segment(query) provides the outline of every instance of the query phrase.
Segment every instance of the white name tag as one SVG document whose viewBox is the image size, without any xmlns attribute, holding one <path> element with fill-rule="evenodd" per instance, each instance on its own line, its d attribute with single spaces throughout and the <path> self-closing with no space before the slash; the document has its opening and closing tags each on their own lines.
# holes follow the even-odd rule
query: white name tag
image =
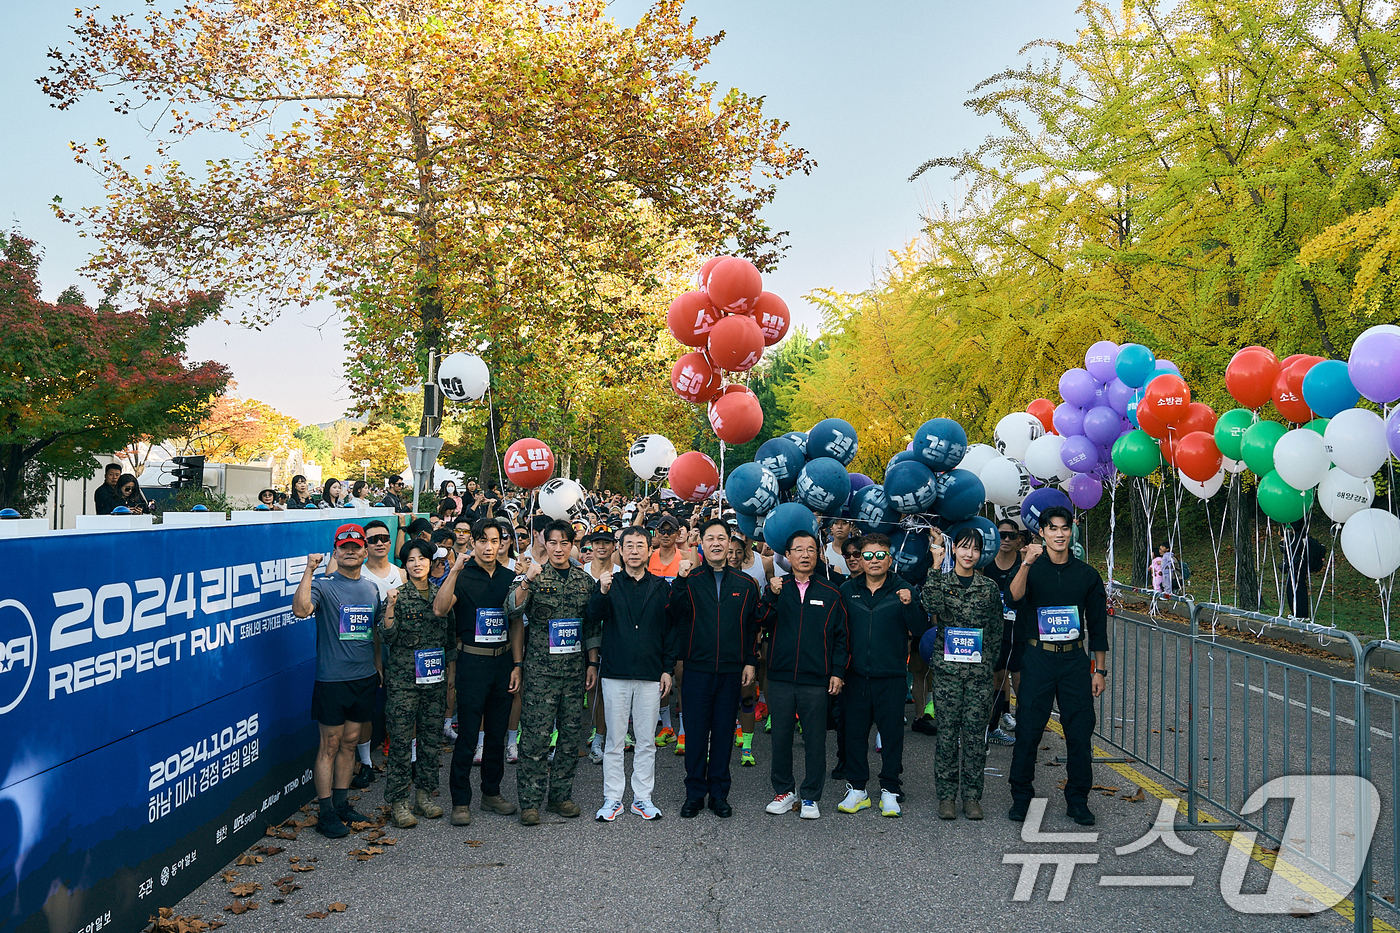
<svg viewBox="0 0 1400 933">
<path fill-rule="evenodd" d="M 809 601 L 809 604 L 815 606 L 823 606 L 825 605 L 824 601 L 815 599 Z"/>
</svg>

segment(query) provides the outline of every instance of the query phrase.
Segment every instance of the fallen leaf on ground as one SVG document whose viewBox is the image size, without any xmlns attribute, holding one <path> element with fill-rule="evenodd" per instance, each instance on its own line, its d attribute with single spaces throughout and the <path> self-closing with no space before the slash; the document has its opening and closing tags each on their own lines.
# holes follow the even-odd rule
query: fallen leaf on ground
<svg viewBox="0 0 1400 933">
<path fill-rule="evenodd" d="M 479 847 L 483 845 L 483 840 L 467 840 L 465 844 L 471 847 Z"/>
<path fill-rule="evenodd" d="M 269 825 L 265 831 L 265 835 L 275 838 L 293 841 L 297 839 L 297 831 L 294 829 L 288 829 L 280 828 Z"/>
<path fill-rule="evenodd" d="M 381 838 L 385 835 L 385 831 L 382 829 L 375 829 L 362 837 L 360 837 L 366 841 L 372 842 Z"/>
<path fill-rule="evenodd" d="M 356 832 L 360 832 L 369 829 L 377 828 L 378 824 L 373 822 L 363 821 L 357 821 L 350 824 L 350 828 Z"/>
<path fill-rule="evenodd" d="M 392 837 L 382 837 L 375 841 L 380 845 L 392 845 L 396 844 L 396 838 Z"/>
<path fill-rule="evenodd" d="M 336 902 L 329 905 L 329 910 L 335 912 L 344 912 L 347 908 L 346 904 L 340 902 Z"/>
<path fill-rule="evenodd" d="M 231 869 L 223 872 L 221 876 L 225 883 L 232 882 L 233 878 L 242 873 Z"/>
<path fill-rule="evenodd" d="M 1139 787 L 1133 795 L 1129 796 L 1124 796 L 1123 799 L 1129 802 L 1143 802 L 1145 799 L 1144 791 Z"/>
<path fill-rule="evenodd" d="M 276 846 L 261 845 L 254 847 L 253 851 L 268 857 L 276 855 L 284 851 L 286 847 Z"/>
<path fill-rule="evenodd" d="M 245 853 L 236 860 L 235 865 L 240 866 L 254 866 L 263 862 L 264 857 Z"/>
<path fill-rule="evenodd" d="M 297 872 L 308 872 L 316 870 L 316 866 L 307 864 L 297 864 L 292 866 L 292 871 Z"/>
<path fill-rule="evenodd" d="M 217 929 L 225 924 L 221 921 L 205 921 L 199 915 L 183 916 L 174 915 L 173 909 L 168 907 L 158 908 L 158 916 L 151 916 L 150 920 L 152 924 L 151 933 L 203 933 Z"/>
<path fill-rule="evenodd" d="M 1095 790 L 1104 791 L 1115 793 L 1119 790 L 1119 786 L 1111 786 L 1094 784 L 1091 789 Z"/>
<path fill-rule="evenodd" d="M 248 911 L 257 909 L 258 903 L 254 901 L 241 901 L 235 900 L 232 904 L 225 906 L 222 910 L 232 913 L 236 915 L 240 915 Z"/>
<path fill-rule="evenodd" d="M 261 889 L 261 885 L 256 882 L 235 884 L 230 891 L 233 896 L 242 898 L 247 897 Z"/>
<path fill-rule="evenodd" d="M 302 885 L 291 882 L 289 878 L 288 880 L 277 884 L 277 888 L 280 893 L 287 896 L 297 890 L 301 889 Z"/>
<path fill-rule="evenodd" d="M 269 901 L 270 904 L 275 905 L 279 905 L 285 903 L 285 898 L 274 898 Z"/>
<path fill-rule="evenodd" d="M 328 917 L 329 913 L 325 911 L 314 911 L 303 915 L 309 919 L 324 919 Z"/>
</svg>

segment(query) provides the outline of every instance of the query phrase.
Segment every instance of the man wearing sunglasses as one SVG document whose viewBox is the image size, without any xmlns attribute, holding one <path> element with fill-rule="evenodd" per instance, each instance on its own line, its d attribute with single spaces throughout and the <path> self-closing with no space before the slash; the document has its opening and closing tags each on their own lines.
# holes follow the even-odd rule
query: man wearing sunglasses
<svg viewBox="0 0 1400 933">
<path fill-rule="evenodd" d="M 1013 688 L 1019 690 L 1021 659 L 1025 645 L 1015 643 L 1016 613 L 1009 590 L 1010 583 L 1021 566 L 1020 549 L 1029 540 L 1016 522 L 1008 518 L 1000 520 L 997 524 L 1001 545 L 993 560 L 982 572 L 997 584 L 1001 593 L 1004 624 L 1000 651 L 993 669 L 993 706 L 989 725 L 988 742 L 1002 746 L 1013 746 L 1016 721 L 1010 711 L 1010 698 Z"/>
<path fill-rule="evenodd" d="M 882 817 L 900 817 L 900 802 L 907 656 L 910 636 L 919 637 L 929 628 L 928 618 L 910 585 L 891 571 L 893 560 L 890 541 L 885 534 L 873 533 L 861 538 L 861 574 L 840 587 L 849 618 L 850 644 L 850 668 L 843 691 L 847 757 L 845 765 L 848 792 L 837 808 L 843 813 L 855 813 L 872 805 L 865 787 L 869 779 L 868 742 L 872 723 L 882 736 L 882 766 L 879 776 Z"/>
<path fill-rule="evenodd" d="M 391 538 L 387 525 L 382 520 L 374 519 L 364 525 L 367 557 L 362 569 L 362 575 L 377 586 L 381 600 L 387 600 L 390 592 L 402 584 L 403 580 L 400 569 L 388 560 Z M 360 768 L 352 782 L 352 787 L 363 790 L 376 780 L 370 752 L 373 723 L 366 723 L 362 728 L 357 747 L 357 752 Z"/>
<path fill-rule="evenodd" d="M 320 740 L 312 775 L 320 805 L 317 830 L 329 838 L 342 838 L 350 833 L 349 823 L 369 821 L 349 804 L 348 795 L 361 728 L 372 718 L 376 692 L 383 680 L 377 629 L 385 608 L 376 585 L 360 575 L 366 554 L 364 530 L 357 524 L 344 524 L 334 534 L 335 571 L 317 578 L 314 574 L 326 555 L 308 554 L 306 568 L 293 597 L 293 613 L 298 619 L 315 615 L 317 639 L 316 677 L 312 697 L 312 713 L 319 725 Z"/>
<path fill-rule="evenodd" d="M 405 487 L 405 483 L 401 476 L 391 474 L 385 481 L 386 492 L 381 500 L 383 505 L 393 508 L 395 512 L 401 514 L 411 512 L 410 507 L 404 503 L 402 497 Z"/>
</svg>

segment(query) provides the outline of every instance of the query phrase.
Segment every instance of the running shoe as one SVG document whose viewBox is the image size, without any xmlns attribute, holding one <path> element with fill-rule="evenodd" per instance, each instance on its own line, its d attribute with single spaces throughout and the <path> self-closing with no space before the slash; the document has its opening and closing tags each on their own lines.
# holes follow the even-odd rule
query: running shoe
<svg viewBox="0 0 1400 933">
<path fill-rule="evenodd" d="M 734 747 L 739 748 L 743 746 L 743 733 L 742 726 L 736 725 L 734 733 Z"/>
<path fill-rule="evenodd" d="M 764 723 L 764 730 L 765 734 L 771 733 L 771 714 L 765 718 Z"/>
<path fill-rule="evenodd" d="M 596 741 L 590 745 L 588 756 L 590 761 L 595 764 L 601 765 L 603 761 L 603 749 L 600 741 Z M 620 801 L 617 806 L 621 807 Z"/>
<path fill-rule="evenodd" d="M 660 810 L 654 806 L 650 800 L 634 800 L 631 809 L 633 813 L 639 815 L 645 820 L 653 820 L 661 818 L 662 814 Z"/>
<path fill-rule="evenodd" d="M 801 804 L 800 814 L 800 818 L 806 820 L 820 818 L 820 812 L 819 807 L 816 801 L 804 799 Z"/>
<path fill-rule="evenodd" d="M 787 813 L 796 808 L 798 800 L 794 792 L 790 792 L 777 794 L 765 808 L 766 812 L 773 815 L 779 815 Z"/>
<path fill-rule="evenodd" d="M 658 748 L 664 747 L 675 739 L 676 735 L 673 729 L 669 727 L 664 727 L 657 732 L 655 738 L 655 743 Z"/>
<path fill-rule="evenodd" d="M 513 764 L 518 763 L 519 757 L 518 743 L 508 743 L 506 751 L 506 759 L 508 763 Z"/>
<path fill-rule="evenodd" d="M 872 804 L 867 792 L 863 790 L 856 790 L 848 783 L 846 797 L 838 805 L 838 811 L 853 814 L 861 810 L 870 808 Z"/>
<path fill-rule="evenodd" d="M 1010 735 L 1001 727 L 990 732 L 988 736 L 988 741 L 992 744 L 1000 746 L 1013 746 L 1015 742 L 1014 736 Z"/>
<path fill-rule="evenodd" d="M 624 812 L 624 806 L 621 801 L 609 799 L 605 799 L 601 808 L 596 812 L 595 819 L 599 821 L 611 822 Z"/>
<path fill-rule="evenodd" d="M 678 737 L 675 746 L 674 754 L 678 756 L 684 755 L 686 746 L 684 733 L 680 733 Z"/>
<path fill-rule="evenodd" d="M 751 748 L 744 748 L 741 752 L 741 765 L 747 767 L 756 766 L 756 761 L 753 752 Z"/>
<path fill-rule="evenodd" d="M 875 750 L 877 753 L 882 752 L 883 748 L 882 739 L 880 734 L 877 730 L 875 742 Z"/>
<path fill-rule="evenodd" d="M 473 765 L 481 765 L 484 755 L 484 744 L 479 742 L 476 747 L 473 759 Z"/>
<path fill-rule="evenodd" d="M 755 709 L 755 719 L 757 720 L 766 719 L 769 715 L 769 709 L 766 701 L 760 700 L 756 702 Z"/>
<path fill-rule="evenodd" d="M 1016 718 L 1009 712 L 1002 714 L 1000 724 L 1001 730 L 1008 733 L 1014 733 L 1016 729 Z"/>
<path fill-rule="evenodd" d="M 881 795 L 881 815 L 885 817 L 901 817 L 901 810 L 898 798 L 896 794 L 887 790 L 882 790 Z"/>
<path fill-rule="evenodd" d="M 634 749 L 635 745 L 635 738 L 630 731 L 625 735 L 624 747 L 624 751 L 629 751 Z"/>
<path fill-rule="evenodd" d="M 449 743 L 455 743 L 458 737 L 458 734 L 450 722 L 445 723 L 443 732 L 445 740 Z"/>
</svg>

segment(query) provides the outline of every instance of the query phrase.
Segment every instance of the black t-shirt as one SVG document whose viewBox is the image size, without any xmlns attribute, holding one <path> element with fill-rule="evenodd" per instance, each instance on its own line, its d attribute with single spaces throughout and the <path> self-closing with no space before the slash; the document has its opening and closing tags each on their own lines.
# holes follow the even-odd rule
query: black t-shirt
<svg viewBox="0 0 1400 933">
<path fill-rule="evenodd" d="M 458 639 L 465 645 L 497 649 L 508 642 L 504 639 L 497 640 L 497 631 L 508 632 L 504 607 L 516 574 L 498 562 L 493 574 L 488 575 L 475 560 L 469 560 L 456 579 L 454 593 L 457 601 L 455 607 Z M 477 633 L 482 633 L 483 639 L 478 643 Z"/>
<path fill-rule="evenodd" d="M 1021 561 L 1018 556 L 1011 567 L 1004 571 L 999 568 L 994 560 L 983 570 L 984 574 L 996 583 L 1001 593 L 1003 605 L 1003 617 L 1008 623 L 1015 621 L 1016 615 L 1009 589 L 1011 581 L 1018 571 L 1021 565 Z"/>
<path fill-rule="evenodd" d="M 1025 641 L 1043 638 L 1040 629 L 1042 610 L 1046 610 L 1046 615 L 1059 615 L 1055 610 L 1076 609 L 1082 627 L 1076 640 L 1087 638 L 1089 651 L 1108 651 L 1106 593 L 1101 576 L 1094 568 L 1070 555 L 1064 564 L 1054 564 L 1047 554 L 1036 560 L 1028 569 L 1024 598 L 1017 603 L 1016 641 Z"/>
</svg>

